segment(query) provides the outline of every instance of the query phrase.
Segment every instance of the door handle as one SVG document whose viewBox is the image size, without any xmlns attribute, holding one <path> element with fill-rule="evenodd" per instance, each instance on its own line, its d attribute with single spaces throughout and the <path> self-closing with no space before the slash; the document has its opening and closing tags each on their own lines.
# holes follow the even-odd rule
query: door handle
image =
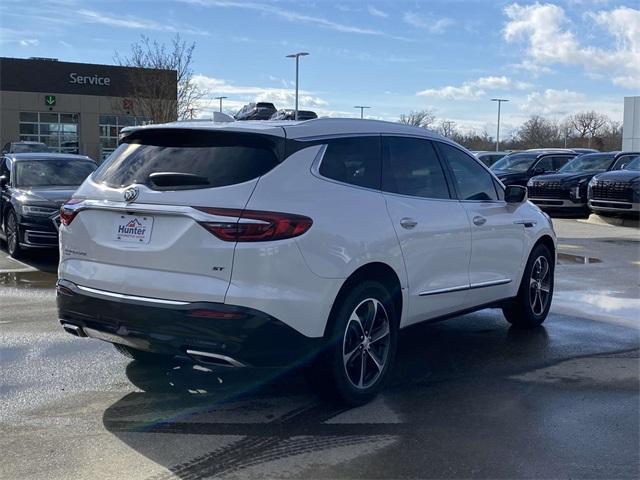
<svg viewBox="0 0 640 480">
<path fill-rule="evenodd" d="M 485 224 L 486 222 L 486 218 L 481 216 L 475 216 L 473 219 L 473 223 L 477 226 L 481 226 Z"/>
<path fill-rule="evenodd" d="M 418 222 L 411 218 L 406 217 L 401 219 L 400 224 L 403 228 L 407 229 L 411 229 L 415 227 L 416 226 Z"/>
</svg>

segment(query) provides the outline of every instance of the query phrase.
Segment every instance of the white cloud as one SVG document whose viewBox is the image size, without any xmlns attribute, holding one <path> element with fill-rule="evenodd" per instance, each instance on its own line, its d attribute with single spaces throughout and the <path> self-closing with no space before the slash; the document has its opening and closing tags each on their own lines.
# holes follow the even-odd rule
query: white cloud
<svg viewBox="0 0 640 480">
<path fill-rule="evenodd" d="M 571 112 L 577 104 L 583 105 L 586 99 L 585 95 L 581 93 L 565 89 L 563 90 L 547 89 L 543 92 L 533 92 L 528 95 L 525 100 L 519 103 L 518 108 L 528 114 L 552 115 L 553 114 L 564 115 Z"/>
<path fill-rule="evenodd" d="M 450 100 L 477 100 L 487 93 L 483 90 L 468 84 L 463 85 L 458 87 L 454 86 L 447 86 L 436 89 L 428 89 L 418 92 L 417 95 Z"/>
<path fill-rule="evenodd" d="M 589 71 L 606 71 L 614 84 L 630 88 L 640 88 L 640 10 L 624 7 L 620 7 L 607 11 L 587 12 L 584 17 L 603 29 L 615 42 L 612 48 L 607 49 L 597 46 L 582 44 L 571 30 L 571 23 L 562 7 L 557 5 L 536 3 L 525 7 L 515 3 L 507 6 L 504 10 L 508 20 L 503 31 L 506 42 L 523 42 L 526 46 L 525 69 L 546 68 L 550 65 L 578 65 Z M 604 39 L 598 36 L 600 45 L 604 43 Z"/>
<path fill-rule="evenodd" d="M 224 101 L 227 106 L 237 105 L 241 106 L 251 101 L 266 101 L 273 102 L 277 108 L 290 108 L 294 105 L 295 99 L 295 90 L 290 88 L 278 88 L 254 86 L 240 86 L 229 83 L 225 80 L 198 74 L 193 77 L 195 84 L 209 93 L 212 98 L 221 94 L 233 96 L 233 98 Z M 299 101 L 301 108 L 313 108 L 324 107 L 328 105 L 327 101 L 307 91 L 300 90 L 299 95 Z"/>
<path fill-rule="evenodd" d="M 359 27 L 345 24 L 333 21 L 326 18 L 310 15 L 282 8 L 272 4 L 245 1 L 231 0 L 182 0 L 183 2 L 208 6 L 227 8 L 235 8 L 254 11 L 275 16 L 288 21 L 298 23 L 307 23 L 328 29 L 345 33 L 349 33 L 378 36 L 400 40 L 409 40 L 408 38 L 389 34 L 383 31 Z"/>
<path fill-rule="evenodd" d="M 21 39 L 19 42 L 20 46 L 24 47 L 37 46 L 39 45 L 39 40 L 37 39 Z"/>
<path fill-rule="evenodd" d="M 477 100 L 483 97 L 489 91 L 499 91 L 522 90 L 531 88 L 530 84 L 523 82 L 515 81 L 508 77 L 504 76 L 489 76 L 487 77 L 481 77 L 476 80 L 464 82 L 461 86 L 447 86 L 436 89 L 428 89 L 418 92 L 417 95 L 437 98 L 449 100 Z"/>
<path fill-rule="evenodd" d="M 514 99 L 514 103 L 523 116 L 522 120 L 531 115 L 545 115 L 549 116 L 562 117 L 581 111 L 590 110 L 594 110 L 607 115 L 613 119 L 619 120 L 622 116 L 622 105 L 619 99 L 602 97 L 597 99 L 590 97 L 583 93 L 566 89 L 561 90 L 547 89 L 541 92 L 537 91 L 529 93 L 525 98 L 518 99 Z"/>
<path fill-rule="evenodd" d="M 371 5 L 368 5 L 367 10 L 369 14 L 375 17 L 383 18 L 387 18 L 389 15 L 385 12 L 378 9 Z"/>
<path fill-rule="evenodd" d="M 88 23 L 95 23 L 115 27 L 139 30 L 167 31 L 175 33 L 184 33 L 196 35 L 208 35 L 208 32 L 179 25 L 173 25 L 167 22 L 159 23 L 149 20 L 144 20 L 137 17 L 125 16 L 118 17 L 109 15 L 99 11 L 81 9 L 76 12 L 82 20 Z"/>
<path fill-rule="evenodd" d="M 454 20 L 446 17 L 440 18 L 423 17 L 416 13 L 412 12 L 405 12 L 403 16 L 403 21 L 408 24 L 414 27 L 426 30 L 430 33 L 435 34 L 440 34 L 445 32 L 447 28 L 455 24 Z"/>
</svg>

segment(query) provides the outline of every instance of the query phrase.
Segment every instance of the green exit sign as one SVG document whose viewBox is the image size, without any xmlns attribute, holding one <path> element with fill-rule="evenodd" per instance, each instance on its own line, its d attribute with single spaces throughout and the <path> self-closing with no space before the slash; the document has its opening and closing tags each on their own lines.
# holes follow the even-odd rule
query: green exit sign
<svg viewBox="0 0 640 480">
<path fill-rule="evenodd" d="M 45 98 L 45 104 L 48 106 L 55 106 L 56 104 L 56 96 L 52 95 L 46 95 Z"/>
</svg>

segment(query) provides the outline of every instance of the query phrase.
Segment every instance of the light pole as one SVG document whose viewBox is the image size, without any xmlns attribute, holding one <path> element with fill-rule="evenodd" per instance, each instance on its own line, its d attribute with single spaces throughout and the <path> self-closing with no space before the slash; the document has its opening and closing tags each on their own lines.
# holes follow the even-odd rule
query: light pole
<svg viewBox="0 0 640 480">
<path fill-rule="evenodd" d="M 222 112 L 222 100 L 228 98 L 227 96 L 218 96 L 220 97 L 215 97 L 213 98 L 219 100 L 219 112 Z"/>
<path fill-rule="evenodd" d="M 354 106 L 354 108 L 360 109 L 360 118 L 363 119 L 363 115 L 364 109 L 368 109 L 372 107 L 368 106 Z"/>
<path fill-rule="evenodd" d="M 295 120 L 298 120 L 298 109 L 299 75 L 299 57 L 310 55 L 306 52 L 300 52 L 292 54 L 285 56 L 288 58 L 295 58 L 296 66 L 296 71 L 295 92 Z"/>
<path fill-rule="evenodd" d="M 502 99 L 494 98 L 495 99 L 491 99 L 491 101 L 496 102 L 498 102 L 498 118 L 497 125 L 496 146 L 496 151 L 499 151 L 500 129 L 501 102 L 507 102 L 510 100 L 506 99 Z"/>
</svg>

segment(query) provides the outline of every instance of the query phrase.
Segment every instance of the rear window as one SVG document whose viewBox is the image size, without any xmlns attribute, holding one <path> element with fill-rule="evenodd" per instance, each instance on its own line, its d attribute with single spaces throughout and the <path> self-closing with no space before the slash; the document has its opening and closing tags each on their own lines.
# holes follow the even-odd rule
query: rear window
<svg viewBox="0 0 640 480">
<path fill-rule="evenodd" d="M 124 138 L 121 144 L 94 174 L 94 181 L 116 188 L 127 186 L 135 183 L 144 184 L 150 188 L 162 190 L 210 188 L 232 185 L 255 179 L 273 169 L 281 160 L 284 140 L 279 138 L 265 135 L 203 131 L 171 130 L 138 131 Z M 166 174 L 162 186 L 157 183 L 158 174 Z"/>
</svg>

